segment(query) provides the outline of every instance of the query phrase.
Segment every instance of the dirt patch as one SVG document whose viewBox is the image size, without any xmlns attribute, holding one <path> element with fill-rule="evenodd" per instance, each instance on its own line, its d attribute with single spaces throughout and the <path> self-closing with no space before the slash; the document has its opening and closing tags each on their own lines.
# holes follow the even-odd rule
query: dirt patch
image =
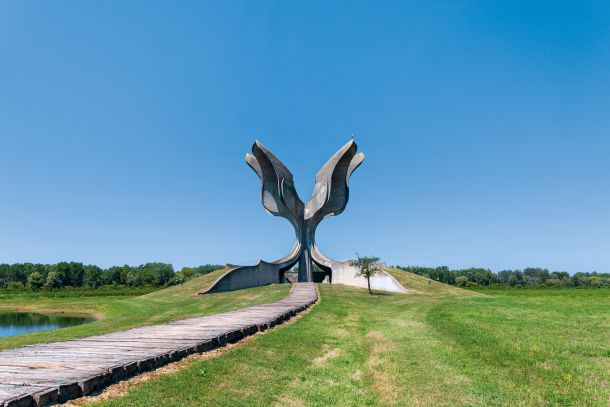
<svg viewBox="0 0 610 407">
<path fill-rule="evenodd" d="M 321 366 L 323 365 L 329 360 L 336 358 L 340 355 L 340 351 L 337 349 L 332 349 L 327 352 L 323 355 L 313 360 L 313 364 L 317 366 Z"/>
<path fill-rule="evenodd" d="M 272 405 L 279 407 L 285 407 L 283 406 L 290 407 L 305 407 L 306 405 L 302 400 L 298 399 L 288 396 L 282 396 Z"/>
<path fill-rule="evenodd" d="M 356 323 L 360 317 L 360 316 L 354 313 L 351 313 L 344 318 L 344 322 L 349 325 L 352 324 Z"/>
<path fill-rule="evenodd" d="M 341 328 L 337 328 L 332 331 L 335 337 L 343 338 L 346 337 L 350 335 L 350 332 L 346 329 Z"/>
<path fill-rule="evenodd" d="M 383 340 L 385 337 L 378 331 L 371 331 L 367 334 L 367 338 L 369 338 L 375 340 Z"/>
<path fill-rule="evenodd" d="M 396 391 L 396 387 L 392 384 L 391 377 L 380 367 L 385 364 L 390 362 L 382 362 L 383 351 L 391 345 L 380 331 L 371 331 L 367 334 L 367 338 L 371 339 L 373 343 L 367 364 L 371 372 L 373 380 L 373 388 L 378 395 L 381 402 L 385 405 L 392 405 L 392 396 Z"/>
</svg>

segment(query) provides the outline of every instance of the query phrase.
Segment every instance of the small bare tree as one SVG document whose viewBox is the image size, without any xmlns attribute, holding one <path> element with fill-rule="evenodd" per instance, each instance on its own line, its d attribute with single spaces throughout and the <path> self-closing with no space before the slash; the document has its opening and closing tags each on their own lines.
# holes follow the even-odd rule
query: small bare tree
<svg viewBox="0 0 610 407">
<path fill-rule="evenodd" d="M 368 289 L 370 294 L 372 294 L 370 283 L 370 278 L 380 271 L 383 266 L 380 262 L 380 258 L 372 256 L 370 257 L 362 257 L 356 252 L 356 259 L 350 261 L 350 265 L 359 269 L 355 275 L 356 277 L 361 276 L 365 277 L 367 280 Z"/>
</svg>

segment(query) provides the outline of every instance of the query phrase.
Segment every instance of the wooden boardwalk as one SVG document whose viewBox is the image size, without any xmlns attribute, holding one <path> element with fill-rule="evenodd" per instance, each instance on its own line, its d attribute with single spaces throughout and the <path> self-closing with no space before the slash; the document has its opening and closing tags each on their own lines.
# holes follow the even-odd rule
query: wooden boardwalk
<svg viewBox="0 0 610 407">
<path fill-rule="evenodd" d="M 296 283 L 288 296 L 277 302 L 249 307 L 229 312 L 171 322 L 167 324 L 137 328 L 74 340 L 21 347 L 0 352 L 0 407 L 17 406 L 39 406 L 68 400 L 95 392 L 113 383 L 178 360 L 190 354 L 208 351 L 277 325 L 309 307 L 317 300 L 317 292 L 314 283 Z"/>
</svg>

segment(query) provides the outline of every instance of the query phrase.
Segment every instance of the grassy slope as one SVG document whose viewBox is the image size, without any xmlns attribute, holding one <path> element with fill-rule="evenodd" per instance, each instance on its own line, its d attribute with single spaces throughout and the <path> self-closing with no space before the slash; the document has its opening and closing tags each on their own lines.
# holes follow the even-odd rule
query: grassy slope
<svg viewBox="0 0 610 407">
<path fill-rule="evenodd" d="M 89 324 L 56 330 L 39 332 L 11 337 L 0 338 L 0 350 L 23 345 L 68 339 L 104 333 L 139 326 L 162 323 L 183 318 L 227 311 L 255 304 L 278 300 L 288 294 L 289 285 L 273 285 L 234 292 L 197 296 L 196 292 L 207 287 L 226 270 L 219 270 L 194 279 L 182 285 L 171 287 L 140 296 L 132 297 L 121 296 L 45 298 L 28 297 L 21 294 L 12 298 L 8 295 L 0 299 L 0 311 L 12 310 L 48 313 L 60 312 L 77 315 L 91 315 L 102 318 Z"/>
<path fill-rule="evenodd" d="M 294 323 L 259 336 L 233 351 L 213 359 L 196 362 L 179 372 L 144 384 L 125 397 L 101 403 L 108 406 L 189 405 L 228 405 L 237 406 L 266 405 L 345 405 L 441 405 L 520 406 L 541 405 L 607 405 L 609 399 L 610 355 L 608 292 L 589 297 L 580 290 L 572 290 L 564 296 L 545 296 L 537 298 L 500 293 L 485 295 L 441 284 L 398 270 L 391 270 L 392 274 L 406 286 L 417 289 L 421 294 L 412 296 L 393 294 L 369 296 L 365 290 L 339 286 L 321 285 L 322 302 Z"/>
</svg>

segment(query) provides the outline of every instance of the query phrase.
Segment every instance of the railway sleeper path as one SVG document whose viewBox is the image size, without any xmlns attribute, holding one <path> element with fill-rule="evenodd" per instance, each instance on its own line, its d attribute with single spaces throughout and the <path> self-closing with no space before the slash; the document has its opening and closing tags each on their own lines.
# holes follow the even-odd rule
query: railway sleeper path
<svg viewBox="0 0 610 407">
<path fill-rule="evenodd" d="M 289 295 L 277 302 L 253 306 L 223 313 L 180 320 L 165 324 L 136 328 L 73 340 L 25 346 L 0 352 L 0 407 L 27 406 L 43 406 L 76 398 L 96 392 L 111 384 L 179 360 L 190 354 L 206 352 L 282 323 L 315 303 L 318 295 L 314 283 L 295 283 Z"/>
</svg>

